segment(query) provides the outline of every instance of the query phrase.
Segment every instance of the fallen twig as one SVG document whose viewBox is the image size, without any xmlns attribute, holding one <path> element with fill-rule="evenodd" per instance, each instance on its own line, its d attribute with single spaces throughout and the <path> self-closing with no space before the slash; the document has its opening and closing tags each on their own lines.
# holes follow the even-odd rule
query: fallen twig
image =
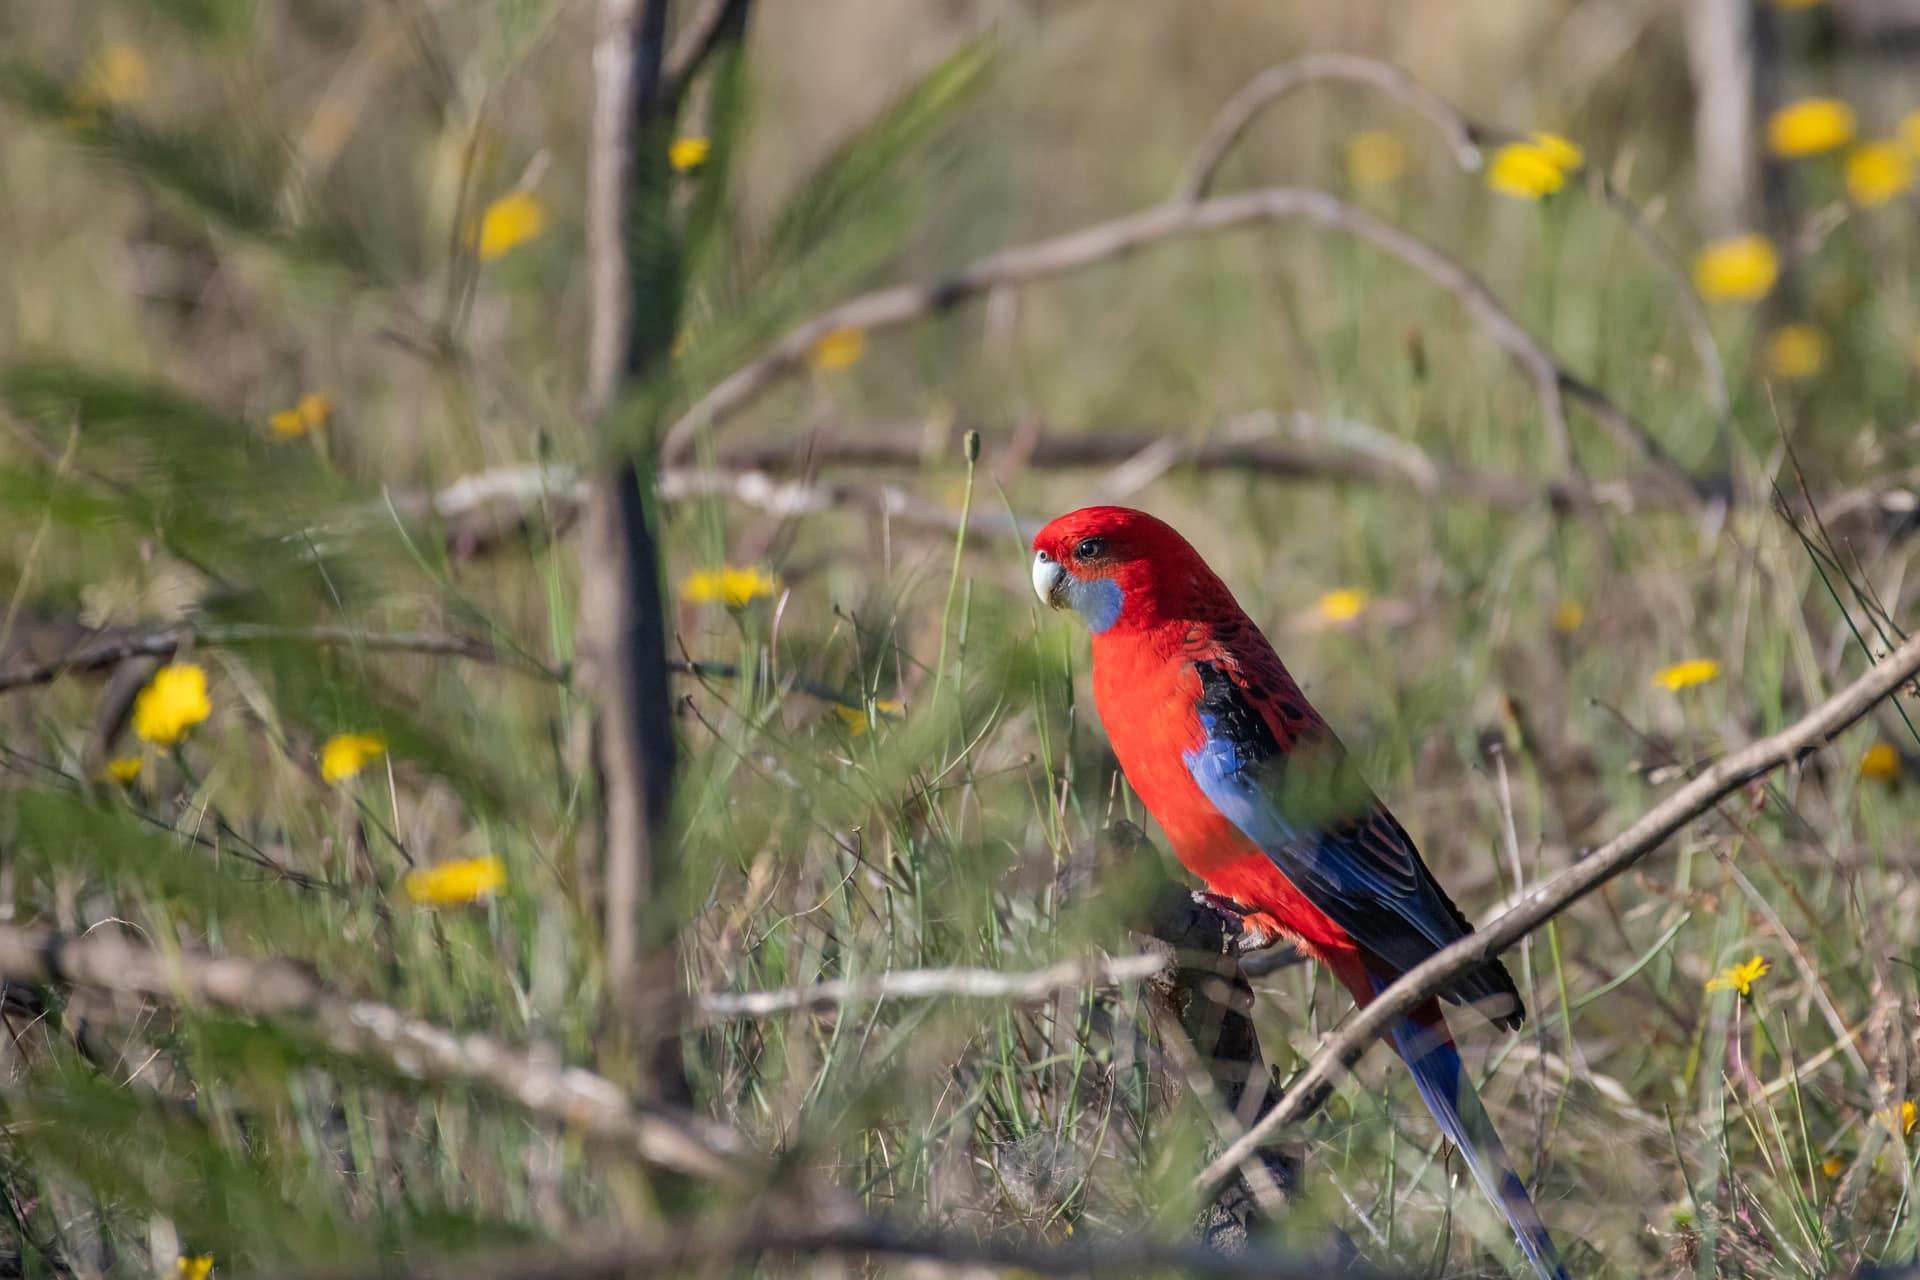
<svg viewBox="0 0 1920 1280">
<path fill-rule="evenodd" d="M 488 641 L 460 634 L 431 632 L 368 632 L 342 626 L 282 626 L 262 624 L 227 624 L 165 628 L 151 631 L 115 633 L 87 638 L 63 658 L 0 673 L 0 693 L 50 682 L 64 675 L 106 670 L 138 657 L 169 658 L 190 641 L 195 647 L 220 648 L 255 644 L 294 643 L 447 656 L 501 665 L 552 680 L 564 680 L 565 674 L 521 653 L 502 650 Z"/>
<path fill-rule="evenodd" d="M 200 1005 L 243 1016 L 305 1022 L 319 1042 L 334 1053 L 372 1063 L 403 1077 L 425 1081 L 456 1081 L 479 1088 L 532 1114 L 601 1141 L 628 1148 L 649 1162 L 693 1176 L 717 1180 L 739 1180 L 748 1148 L 734 1132 L 683 1110 L 638 1107 L 616 1084 L 594 1073 L 508 1046 L 488 1036 L 458 1032 L 416 1019 L 386 1004 L 348 999 L 333 992 L 305 967 L 283 960 L 258 960 L 148 947 L 107 928 L 76 936 L 44 928 L 0 924 L 0 982 L 71 984 L 182 1005 Z"/>
<path fill-rule="evenodd" d="M 1340 1031 L 1330 1036 L 1276 1107 L 1206 1167 L 1194 1182 L 1199 1191 L 1208 1192 L 1282 1128 L 1301 1121 L 1324 1104 L 1338 1075 L 1348 1071 L 1370 1045 L 1400 1017 L 1466 971 L 1499 953 L 1650 853 L 1688 823 L 1747 782 L 1818 748 L 1920 673 L 1920 635 L 1905 641 L 1877 664 L 1789 727 L 1729 754 L 1649 810 L 1614 839 L 1534 891 L 1490 924 L 1443 948 L 1392 983 Z"/>
<path fill-rule="evenodd" d="M 762 1017 L 803 1010 L 836 1009 L 847 1005 L 875 1003 L 889 999 L 945 997 L 1023 1002 L 1047 999 L 1063 990 L 1140 981 L 1167 968 L 1170 958 L 1163 953 L 1132 956 L 1064 961 L 1032 971 L 1006 971 L 982 968 L 959 968 L 891 971 L 868 978 L 841 979 L 781 990 L 750 992 L 707 992 L 693 998 L 703 1020 L 716 1021 L 738 1017 Z"/>
</svg>

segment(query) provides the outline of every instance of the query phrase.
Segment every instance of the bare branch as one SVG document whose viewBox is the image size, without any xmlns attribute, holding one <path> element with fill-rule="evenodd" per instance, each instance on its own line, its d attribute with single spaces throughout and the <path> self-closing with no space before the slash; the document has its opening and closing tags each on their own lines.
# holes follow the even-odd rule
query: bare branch
<svg viewBox="0 0 1920 1280">
<path fill-rule="evenodd" d="M 367 632 L 340 626 L 293 627 L 262 624 L 182 626 L 145 632 L 94 633 L 61 659 L 0 673 L 0 693 L 51 682 L 65 675 L 109 669 L 138 657 L 170 658 L 183 646 L 222 648 L 260 644 L 293 643 L 446 656 L 505 666 L 509 669 L 552 680 L 564 680 L 564 674 L 520 652 L 505 650 L 481 638 L 451 633 L 423 632 Z"/>
<path fill-rule="evenodd" d="M 1743 785 L 1820 747 L 1920 673 L 1920 636 L 1911 637 L 1865 673 L 1789 727 L 1731 753 L 1659 803 L 1612 840 L 1532 893 L 1493 922 L 1440 950 L 1396 980 L 1339 1032 L 1330 1036 L 1276 1108 L 1210 1163 L 1194 1182 L 1203 1194 L 1227 1176 L 1265 1140 L 1316 1111 L 1331 1093 L 1336 1077 L 1350 1069 L 1370 1044 L 1404 1014 L 1462 974 L 1499 953 L 1653 851 L 1684 826 Z"/>
<path fill-rule="evenodd" d="M 962 301 L 999 287 L 1029 284 L 1113 261 L 1162 241 L 1238 229 L 1275 221 L 1299 220 L 1350 234 L 1373 244 L 1451 294 L 1533 381 L 1553 432 L 1562 431 L 1562 395 L 1583 402 L 1621 442 L 1651 464 L 1679 493 L 1692 494 L 1693 484 L 1647 429 L 1599 391 L 1564 368 L 1469 270 L 1424 240 L 1325 192 L 1306 188 L 1270 187 L 1192 202 L 1170 202 L 1047 240 L 994 253 L 935 283 L 896 286 L 864 295 L 826 311 L 789 332 L 768 351 L 721 381 L 675 422 L 665 437 L 662 454 L 669 462 L 686 454 L 697 434 L 740 412 L 784 377 L 800 368 L 819 339 L 839 329 L 878 330 L 949 310 Z"/>
<path fill-rule="evenodd" d="M 1372 58 L 1339 53 L 1313 54 L 1269 68 L 1253 78 L 1229 100 L 1215 116 L 1173 198 L 1187 203 L 1202 198 L 1223 160 L 1257 115 L 1279 98 L 1306 84 L 1331 80 L 1364 84 L 1394 97 L 1426 118 L 1450 145 L 1456 164 L 1464 170 L 1475 171 L 1482 165 L 1476 126 L 1449 104 L 1396 66 Z"/>
<path fill-rule="evenodd" d="M 892 971 L 869 978 L 839 979 L 789 989 L 741 993 L 711 992 L 695 996 L 695 1007 L 706 1022 L 739 1017 L 756 1018 L 803 1010 L 835 1009 L 849 1005 L 875 1003 L 891 999 L 945 997 L 1026 1002 L 1045 1000 L 1060 992 L 1095 985 L 1115 985 L 1139 981 L 1166 969 L 1170 961 L 1166 954 L 1144 954 L 1135 956 L 1064 961 L 1032 971 L 1005 971 L 982 968 L 959 968 Z"/>
<path fill-rule="evenodd" d="M 297 1280 L 575 1280 L 608 1280 L 635 1275 L 661 1274 L 702 1262 L 715 1266 L 770 1254 L 860 1258 L 890 1258 L 976 1273 L 1006 1271 L 1049 1276 L 1105 1276 L 1153 1272 L 1253 1280 L 1318 1280 L 1334 1274 L 1359 1280 L 1380 1280 L 1388 1274 L 1356 1261 L 1252 1247 L 1238 1253 L 1216 1252 L 1197 1243 L 1121 1238 L 1064 1247 L 1017 1243 L 973 1235 L 904 1230 L 870 1219 L 845 1224 L 796 1222 L 782 1225 L 738 1221 L 725 1228 L 661 1240 L 617 1239 L 581 1244 L 539 1245 L 355 1271 L 304 1272 Z"/>
<path fill-rule="evenodd" d="M 750 0 L 702 0 L 698 9 L 689 16 L 665 61 L 663 72 L 664 96 L 669 103 L 679 103 L 698 70 L 727 39 L 730 32 L 738 33 L 744 23 Z"/>
<path fill-rule="evenodd" d="M 459 1083 L 476 1087 L 531 1114 L 597 1140 L 631 1150 L 647 1161 L 696 1177 L 734 1182 L 744 1176 L 748 1148 L 735 1133 L 685 1111 L 639 1107 L 610 1080 L 478 1034 L 465 1034 L 415 1019 L 388 1005 L 348 999 L 334 993 L 307 968 L 284 960 L 263 961 L 147 947 L 106 928 L 75 936 L 42 928 L 0 924 L 0 982 L 65 983 L 180 1005 L 204 1006 L 240 1016 L 303 1022 L 326 1049 L 417 1081 Z"/>
</svg>

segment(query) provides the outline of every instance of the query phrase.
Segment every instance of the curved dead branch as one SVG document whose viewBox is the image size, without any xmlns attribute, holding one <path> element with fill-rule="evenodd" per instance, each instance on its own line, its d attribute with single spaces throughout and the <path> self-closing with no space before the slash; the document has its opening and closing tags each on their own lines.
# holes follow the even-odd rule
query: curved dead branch
<svg viewBox="0 0 1920 1280">
<path fill-rule="evenodd" d="M 1394 65 L 1368 57 L 1338 53 L 1311 54 L 1262 71 L 1238 91 L 1216 114 L 1173 198 L 1189 202 L 1202 198 L 1223 160 L 1256 117 L 1270 104 L 1296 89 L 1315 82 L 1340 81 L 1363 84 L 1394 97 L 1427 119 L 1448 143 L 1456 164 L 1465 171 L 1477 170 L 1482 164 L 1478 128 L 1448 103 Z"/>
<path fill-rule="evenodd" d="M 1395 981 L 1341 1030 L 1329 1037 L 1277 1106 L 1205 1168 L 1194 1183 L 1201 1192 L 1211 1190 L 1264 1142 L 1316 1111 L 1330 1095 L 1335 1082 L 1396 1020 L 1468 970 L 1487 961 L 1653 851 L 1675 833 L 1741 786 L 1822 746 L 1920 673 L 1920 635 L 1906 640 L 1873 667 L 1789 727 L 1731 753 L 1652 808 L 1612 840 L 1525 897 L 1519 904 L 1484 927 L 1440 950 Z"/>
<path fill-rule="evenodd" d="M 741 411 L 783 378 L 803 367 L 810 352 L 826 335 L 842 329 L 876 330 L 947 311 L 964 301 L 996 288 L 1034 283 L 1121 258 L 1163 241 L 1294 219 L 1341 231 L 1371 243 L 1451 294 L 1534 383 L 1553 436 L 1565 438 L 1563 398 L 1581 402 L 1624 445 L 1648 462 L 1681 493 L 1693 494 L 1692 481 L 1644 426 L 1597 389 L 1561 365 L 1472 272 L 1423 239 L 1325 192 L 1308 188 L 1270 187 L 1192 202 L 1172 202 L 1036 243 L 994 253 L 937 282 L 900 285 L 863 295 L 822 313 L 794 329 L 763 354 L 717 384 L 674 423 L 665 436 L 662 458 L 670 462 L 685 456 L 697 435 Z"/>
</svg>

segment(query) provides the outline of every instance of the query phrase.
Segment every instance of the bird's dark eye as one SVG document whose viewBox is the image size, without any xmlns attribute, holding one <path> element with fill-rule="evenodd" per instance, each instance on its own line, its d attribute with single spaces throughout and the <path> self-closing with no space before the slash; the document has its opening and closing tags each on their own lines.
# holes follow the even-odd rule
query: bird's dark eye
<svg viewBox="0 0 1920 1280">
<path fill-rule="evenodd" d="M 1077 559 L 1084 561 L 1089 561 L 1097 558 L 1104 553 L 1106 546 L 1104 539 L 1097 537 L 1090 537 L 1082 540 L 1075 547 L 1074 554 Z"/>
</svg>

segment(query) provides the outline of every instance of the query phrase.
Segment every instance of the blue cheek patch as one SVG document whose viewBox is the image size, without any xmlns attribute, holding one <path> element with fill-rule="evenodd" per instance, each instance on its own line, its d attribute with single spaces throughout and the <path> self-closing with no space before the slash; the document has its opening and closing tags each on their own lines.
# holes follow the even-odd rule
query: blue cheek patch
<svg viewBox="0 0 1920 1280">
<path fill-rule="evenodd" d="M 1121 587 L 1110 579 L 1097 578 L 1075 582 L 1068 595 L 1072 605 L 1088 624 L 1094 634 L 1102 633 L 1112 626 L 1122 611 L 1124 601 Z"/>
</svg>

